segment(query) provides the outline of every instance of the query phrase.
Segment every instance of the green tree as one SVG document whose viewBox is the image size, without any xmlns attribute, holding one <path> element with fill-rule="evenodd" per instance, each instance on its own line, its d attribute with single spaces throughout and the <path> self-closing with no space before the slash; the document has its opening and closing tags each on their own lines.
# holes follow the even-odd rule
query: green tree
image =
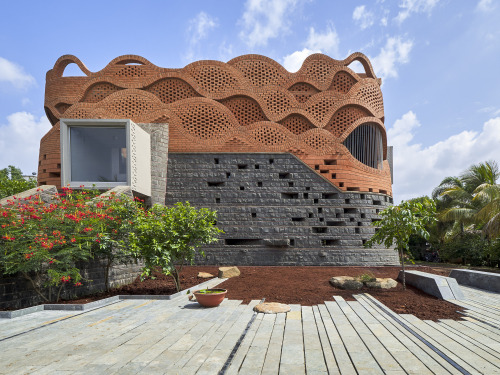
<svg viewBox="0 0 500 375">
<path fill-rule="evenodd" d="M 485 223 L 482 228 L 484 235 L 490 240 L 494 240 L 500 236 L 500 185 L 496 184 L 492 185 L 488 184 L 481 184 L 475 191 L 475 195 L 474 200 L 479 202 L 482 206 L 476 215 L 477 222 Z"/>
<path fill-rule="evenodd" d="M 135 222 L 135 233 L 131 233 L 131 246 L 136 255 L 143 258 L 145 262 L 142 277 L 151 276 L 154 269 L 160 268 L 165 275 L 173 276 L 177 291 L 181 291 L 180 274 L 184 265 L 193 264 L 196 253 L 201 245 L 216 242 L 218 234 L 222 232 L 215 226 L 216 218 L 216 212 L 205 208 L 196 209 L 188 203 L 179 203 L 172 207 L 167 207 L 155 204 L 149 211 L 140 213 Z"/>
<path fill-rule="evenodd" d="M 24 179 L 23 175 L 20 169 L 14 166 L 10 165 L 8 167 L 0 170 L 0 199 L 31 189 L 37 186 L 37 183 L 35 178 Z"/>
<path fill-rule="evenodd" d="M 415 235 L 428 239 L 429 233 L 426 228 L 436 220 L 435 215 L 435 204 L 433 200 L 428 199 L 423 202 L 415 201 L 403 201 L 399 206 L 390 206 L 380 213 L 381 220 L 372 224 L 378 227 L 374 235 L 364 246 L 371 247 L 375 244 L 384 244 L 388 249 L 395 245 L 398 252 L 403 273 L 403 288 L 406 289 L 405 274 L 405 253 L 409 252 L 409 245 L 410 236 Z"/>
<path fill-rule="evenodd" d="M 486 162 L 472 165 L 458 177 L 446 177 L 433 192 L 433 198 L 437 201 L 438 214 L 438 218 L 444 224 L 441 226 L 444 230 L 443 239 L 446 241 L 458 236 L 462 235 L 468 230 L 473 230 L 481 228 L 485 222 L 484 217 L 486 213 L 478 215 L 488 201 L 491 201 L 489 194 L 496 184 L 496 180 L 500 177 L 500 172 L 497 163 L 493 161 Z M 479 191 L 485 192 L 477 197 Z"/>
</svg>

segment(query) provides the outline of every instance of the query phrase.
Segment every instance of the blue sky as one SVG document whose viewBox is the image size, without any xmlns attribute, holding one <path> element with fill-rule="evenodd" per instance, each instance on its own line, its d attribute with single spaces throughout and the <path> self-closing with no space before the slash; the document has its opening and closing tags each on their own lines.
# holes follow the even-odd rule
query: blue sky
<svg viewBox="0 0 500 375">
<path fill-rule="evenodd" d="M 492 159 L 500 162 L 500 96 L 498 67 L 500 63 L 500 0 L 399 0 L 389 1 L 278 0 L 128 1 L 34 1 L 2 2 L 0 30 L 0 168 L 13 163 L 27 173 L 36 171 L 39 141 L 50 127 L 43 110 L 45 74 L 62 54 L 75 54 L 92 71 L 100 70 L 115 57 L 125 54 L 141 55 L 160 67 L 180 68 L 193 61 L 207 59 L 226 61 L 242 54 L 255 53 L 271 57 L 291 71 L 298 70 L 304 58 L 310 53 L 321 52 L 342 60 L 357 50 L 370 58 L 378 76 L 382 78 L 388 140 L 395 148 L 394 193 L 396 201 L 430 193 L 443 177 L 458 174 L 471 164 Z"/>
</svg>

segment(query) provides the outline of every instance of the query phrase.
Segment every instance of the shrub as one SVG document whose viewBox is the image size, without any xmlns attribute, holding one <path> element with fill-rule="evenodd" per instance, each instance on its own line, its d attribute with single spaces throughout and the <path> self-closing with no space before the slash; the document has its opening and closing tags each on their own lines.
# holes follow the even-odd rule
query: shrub
<svg viewBox="0 0 500 375">
<path fill-rule="evenodd" d="M 173 277 L 177 291 L 181 291 L 180 274 L 184 265 L 193 263 L 196 253 L 201 245 L 216 242 L 218 233 L 223 232 L 215 226 L 216 212 L 205 208 L 196 209 L 188 203 L 179 203 L 172 207 L 168 207 L 157 205 L 153 206 L 149 211 L 144 211 L 137 216 L 135 232 L 131 234 L 131 244 L 137 256 L 142 257 L 145 262 L 142 277 L 150 276 L 155 268 L 160 268 L 163 273 Z"/>
<path fill-rule="evenodd" d="M 466 232 L 445 243 L 441 247 L 440 252 L 440 256 L 443 260 L 448 262 L 452 261 L 461 260 L 464 265 L 468 264 L 472 266 L 480 266 L 484 264 L 487 254 L 489 245 L 487 241 L 482 237 L 480 233 L 468 233 Z"/>
<path fill-rule="evenodd" d="M 126 247 L 129 232 L 139 209 L 137 203 L 125 198 L 119 198 L 112 194 L 107 198 L 92 202 L 90 201 L 100 192 L 87 190 L 75 191 L 65 188 L 61 194 L 57 194 L 50 203 L 44 203 L 38 194 L 24 199 L 15 199 L 0 209 L 0 268 L 3 274 L 20 274 L 31 283 L 36 292 L 45 302 L 57 301 L 64 286 L 70 284 L 81 285 L 82 277 L 76 263 L 96 257 L 107 259 L 106 273 L 113 262 L 132 258 Z"/>
</svg>

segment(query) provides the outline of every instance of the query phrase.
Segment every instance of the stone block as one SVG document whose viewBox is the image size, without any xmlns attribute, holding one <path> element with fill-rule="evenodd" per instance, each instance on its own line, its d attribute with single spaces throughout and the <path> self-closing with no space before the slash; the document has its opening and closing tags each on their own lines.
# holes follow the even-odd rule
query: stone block
<svg viewBox="0 0 500 375">
<path fill-rule="evenodd" d="M 329 282 L 333 286 L 340 289 L 349 290 L 357 290 L 362 288 L 363 287 L 363 283 L 354 277 L 346 276 L 340 276 L 336 277 L 332 277 Z"/>
<path fill-rule="evenodd" d="M 285 313 L 290 312 L 292 308 L 288 305 L 280 303 L 272 302 L 270 303 L 264 302 L 258 304 L 254 307 L 254 311 L 258 313 L 270 314 Z"/>
<path fill-rule="evenodd" d="M 459 284 L 500 293 L 500 274 L 496 273 L 492 273 L 480 271 L 461 269 L 453 269 L 448 277 L 456 279 Z"/>
<path fill-rule="evenodd" d="M 456 280 L 453 278 L 436 275 L 419 271 L 410 270 L 405 272 L 406 284 L 411 285 L 429 294 L 441 299 L 448 300 L 457 300 L 466 299 Z M 398 279 L 402 281 L 402 271 L 399 272 Z"/>
<path fill-rule="evenodd" d="M 230 267 L 220 267 L 219 270 L 218 277 L 221 278 L 229 278 L 236 277 L 240 275 L 240 272 L 238 268 L 234 266 Z"/>
<path fill-rule="evenodd" d="M 394 280 L 390 278 L 376 278 L 376 280 L 374 281 L 369 281 L 364 283 L 367 287 L 377 289 L 388 289 L 395 288 L 397 285 L 397 281 Z"/>
</svg>

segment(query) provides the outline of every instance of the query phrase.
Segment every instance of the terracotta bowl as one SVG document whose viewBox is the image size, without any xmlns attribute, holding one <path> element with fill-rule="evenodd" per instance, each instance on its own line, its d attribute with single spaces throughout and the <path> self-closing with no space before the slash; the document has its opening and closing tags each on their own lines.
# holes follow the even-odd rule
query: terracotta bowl
<svg viewBox="0 0 500 375">
<path fill-rule="evenodd" d="M 215 307 L 219 305 L 224 299 L 227 293 L 227 289 L 220 289 L 214 288 L 216 289 L 206 289 L 204 290 L 215 291 L 220 291 L 220 293 L 208 293 L 210 294 L 199 293 L 199 291 L 195 291 L 193 294 L 195 295 L 197 302 L 201 305 L 205 307 Z"/>
</svg>

